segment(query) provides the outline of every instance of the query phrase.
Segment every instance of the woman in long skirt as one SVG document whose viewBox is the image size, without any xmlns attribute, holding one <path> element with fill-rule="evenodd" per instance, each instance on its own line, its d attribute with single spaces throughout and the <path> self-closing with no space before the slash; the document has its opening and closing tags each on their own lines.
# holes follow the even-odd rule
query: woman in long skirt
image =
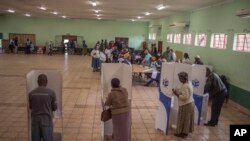
<svg viewBox="0 0 250 141">
<path fill-rule="evenodd" d="M 178 97 L 179 111 L 178 110 L 177 126 L 176 133 L 174 134 L 175 136 L 184 138 L 188 136 L 189 133 L 193 132 L 194 128 L 194 107 L 193 92 L 193 88 L 191 82 L 188 81 L 188 74 L 185 72 L 180 72 L 178 75 L 179 79 L 182 84 L 181 88 L 179 89 L 173 89 L 173 93 Z"/>
<path fill-rule="evenodd" d="M 128 93 L 126 89 L 120 86 L 120 82 L 119 79 L 115 78 L 114 77 L 111 81 L 112 88 L 110 93 L 109 94 L 105 103 L 106 106 L 110 106 L 111 110 L 113 126 L 113 141 L 130 141 L 131 139 L 131 111 L 130 104 L 128 98 Z"/>
</svg>

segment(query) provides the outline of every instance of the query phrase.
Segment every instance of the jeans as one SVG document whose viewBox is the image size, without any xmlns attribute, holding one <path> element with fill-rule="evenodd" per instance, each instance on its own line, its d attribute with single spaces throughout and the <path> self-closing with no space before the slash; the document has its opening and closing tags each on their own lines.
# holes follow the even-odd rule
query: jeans
<svg viewBox="0 0 250 141">
<path fill-rule="evenodd" d="M 40 117 L 33 117 L 32 120 L 32 141 L 53 141 L 53 125 L 51 120 L 48 121 L 45 117 L 45 119 L 39 116 Z"/>
</svg>

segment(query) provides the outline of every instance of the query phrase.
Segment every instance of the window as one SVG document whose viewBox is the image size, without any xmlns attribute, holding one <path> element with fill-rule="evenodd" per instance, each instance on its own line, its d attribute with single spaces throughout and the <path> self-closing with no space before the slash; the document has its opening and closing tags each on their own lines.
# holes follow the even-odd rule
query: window
<svg viewBox="0 0 250 141">
<path fill-rule="evenodd" d="M 236 35 L 235 33 L 234 39 L 234 43 L 233 50 L 237 51 L 250 52 L 250 34 L 248 33 L 249 34 L 245 33 L 237 33 Z"/>
<path fill-rule="evenodd" d="M 149 40 L 156 40 L 156 33 L 149 33 Z"/>
<path fill-rule="evenodd" d="M 179 43 L 180 45 L 181 41 L 181 34 L 175 34 L 174 39 L 174 43 Z"/>
<path fill-rule="evenodd" d="M 215 33 L 217 34 L 212 34 L 211 39 L 211 45 L 210 43 L 211 47 L 211 48 L 226 49 L 227 39 L 227 35 L 223 33 Z"/>
<path fill-rule="evenodd" d="M 173 41 L 173 34 L 167 34 L 167 41 L 168 43 L 172 43 Z"/>
<path fill-rule="evenodd" d="M 186 33 L 188 34 L 184 34 L 183 37 L 183 44 L 191 45 L 192 43 L 192 37 L 191 33 Z"/>
<path fill-rule="evenodd" d="M 196 33 L 195 40 L 195 46 L 199 46 L 204 47 L 206 46 L 207 35 L 206 35 L 203 33 L 198 33 L 197 35 Z"/>
</svg>

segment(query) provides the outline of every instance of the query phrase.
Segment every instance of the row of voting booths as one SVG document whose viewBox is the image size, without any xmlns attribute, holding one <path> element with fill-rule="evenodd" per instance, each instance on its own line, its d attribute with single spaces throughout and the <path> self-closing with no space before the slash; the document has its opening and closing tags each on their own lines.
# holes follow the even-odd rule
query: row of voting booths
<svg viewBox="0 0 250 141">
<path fill-rule="evenodd" d="M 204 122 L 205 122 L 206 118 L 206 114 L 208 105 L 208 98 L 209 98 L 208 94 L 204 94 L 204 88 L 206 81 L 206 67 L 212 68 L 210 66 L 202 65 L 193 65 L 178 63 L 163 63 L 162 66 L 160 83 L 159 92 L 159 107 L 156 115 L 155 128 L 161 130 L 165 133 L 163 134 L 168 134 L 169 127 L 170 128 L 176 128 L 177 126 L 178 104 L 178 98 L 174 95 L 173 94 L 172 89 L 175 89 L 180 87 L 181 83 L 179 80 L 178 74 L 181 72 L 185 72 L 188 73 L 188 80 L 192 82 L 193 88 L 193 95 L 195 106 L 195 124 L 199 125 Z"/>
<path fill-rule="evenodd" d="M 131 106 L 132 102 L 132 67 L 129 65 L 122 63 L 104 63 L 102 64 L 101 73 L 101 109 L 104 110 L 104 104 L 106 99 L 108 95 L 111 91 L 111 80 L 114 78 L 118 78 L 120 81 L 120 85 L 125 88 L 126 88 L 128 92 L 128 96 L 130 103 L 130 107 L 133 107 Z M 102 122 L 101 128 L 101 135 L 103 140 L 105 140 L 112 136 L 113 131 L 112 120 L 112 119 L 109 120 L 105 122 Z"/>
<path fill-rule="evenodd" d="M 172 94 L 172 89 L 178 88 L 182 82 L 179 81 L 178 74 L 183 71 L 188 73 L 189 79 L 192 82 L 194 90 L 194 94 L 193 94 L 195 106 L 195 123 L 199 125 L 206 120 L 206 115 L 208 104 L 208 94 L 204 94 L 204 87 L 206 80 L 206 67 L 212 68 L 210 66 L 200 65 L 193 65 L 178 63 L 163 63 L 162 66 L 160 83 L 159 92 L 159 107 L 156 115 L 155 128 L 162 130 L 166 135 L 170 127 L 176 127 L 177 121 L 178 105 L 178 101 L 177 97 Z M 61 72 L 57 70 L 33 70 L 26 75 L 27 82 L 27 102 L 29 97 L 28 94 L 34 89 L 38 87 L 37 79 L 40 74 L 44 74 L 47 75 L 48 81 L 47 87 L 55 91 L 57 100 L 58 108 L 54 113 L 54 141 L 63 141 L 63 136 L 62 95 L 62 81 L 63 81 Z M 121 81 L 121 86 L 125 87 L 128 91 L 130 103 L 132 108 L 132 67 L 126 64 L 118 63 L 102 63 L 101 82 L 101 109 L 104 110 L 104 104 L 107 97 L 111 90 L 111 81 L 113 78 L 117 78 Z M 113 132 L 112 119 L 102 123 L 101 128 L 101 134 L 103 141 L 107 137 L 111 137 Z M 31 141 L 31 117 L 30 113 L 29 104 L 27 104 L 28 122 L 28 137 L 29 141 Z"/>
<path fill-rule="evenodd" d="M 29 93 L 33 90 L 38 87 L 37 79 L 40 74 L 45 74 L 47 77 L 48 82 L 46 87 L 52 89 L 56 93 L 57 107 L 58 107 L 56 111 L 54 112 L 53 113 L 54 118 L 53 119 L 54 126 L 53 133 L 53 137 L 54 137 L 53 141 L 62 141 L 63 139 L 63 121 L 62 110 L 63 112 L 62 105 L 62 87 L 63 87 L 62 83 L 63 81 L 61 71 L 55 70 L 31 70 L 26 76 L 26 83 L 27 89 L 26 87 L 27 97 L 27 104 L 28 124 L 28 141 L 30 141 L 32 140 L 31 129 L 31 112 L 29 106 Z"/>
</svg>

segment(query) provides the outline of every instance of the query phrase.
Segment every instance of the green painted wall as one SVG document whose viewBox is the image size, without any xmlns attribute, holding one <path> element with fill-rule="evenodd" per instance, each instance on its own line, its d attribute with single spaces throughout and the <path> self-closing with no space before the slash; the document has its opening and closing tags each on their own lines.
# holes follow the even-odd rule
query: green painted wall
<svg viewBox="0 0 250 141">
<path fill-rule="evenodd" d="M 96 41 L 103 39 L 112 40 L 116 37 L 129 37 L 129 46 L 134 48 L 138 48 L 141 46 L 141 42 L 147 38 L 148 34 L 148 22 L 141 22 L 119 21 L 115 21 L 93 20 L 81 20 L 67 19 L 45 18 L 34 18 L 36 17 L 30 18 L 25 17 L 7 16 L 0 16 L 0 30 L 4 35 L 4 39 L 8 39 L 9 33 L 29 33 L 36 34 L 36 41 L 37 45 L 44 45 L 47 41 L 51 40 L 55 40 L 55 35 L 65 35 L 69 33 L 71 35 L 83 36 L 87 43 L 89 47 L 93 47 Z"/>
<path fill-rule="evenodd" d="M 195 56 L 199 54 L 206 65 L 207 64 L 214 66 L 214 70 L 220 74 L 225 74 L 228 78 L 230 83 L 233 87 L 233 91 L 231 91 L 231 99 L 246 107 L 250 110 L 250 102 L 245 102 L 250 100 L 250 58 L 250 52 L 246 53 L 233 51 L 233 45 L 234 33 L 250 32 L 250 18 L 242 18 L 235 16 L 236 11 L 246 8 L 250 9 L 250 0 L 235 0 L 233 2 L 201 9 L 187 13 L 172 16 L 160 19 L 150 21 L 149 25 L 161 25 L 161 31 L 158 35 L 157 40 L 163 40 L 163 47 L 169 46 L 175 50 L 180 50 L 184 52 L 188 52 L 193 62 Z M 193 43 L 192 45 L 175 44 L 166 42 L 166 34 L 169 33 L 185 33 L 188 32 L 192 33 Z M 210 48 L 210 37 L 212 33 L 228 33 L 228 38 L 227 49 L 223 50 L 219 49 L 214 49 Z M 194 46 L 194 38 L 196 32 L 202 32 L 208 34 L 207 46 L 203 48 Z M 190 26 L 187 28 L 172 28 L 168 25 L 174 22 L 189 22 Z M 152 28 L 149 28 L 149 32 L 156 31 Z"/>
</svg>

